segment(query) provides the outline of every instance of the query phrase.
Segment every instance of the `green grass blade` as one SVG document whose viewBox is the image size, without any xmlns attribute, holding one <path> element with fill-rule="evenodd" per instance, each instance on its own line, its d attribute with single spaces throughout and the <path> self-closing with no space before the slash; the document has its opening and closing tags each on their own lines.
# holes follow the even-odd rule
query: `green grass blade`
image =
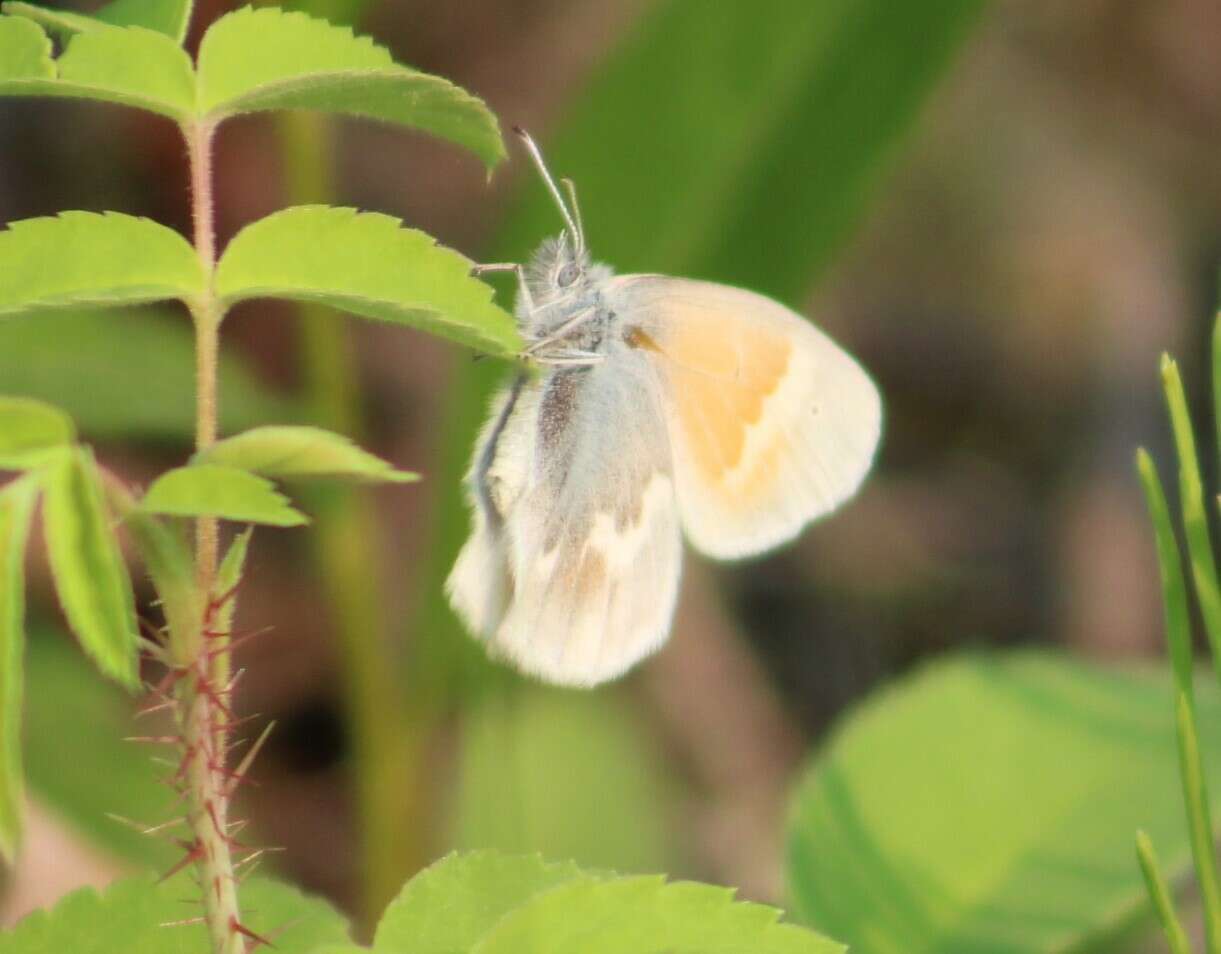
<svg viewBox="0 0 1221 954">
<path fill-rule="evenodd" d="M 1219 954 L 1221 950 L 1221 885 L 1218 878 L 1216 854 L 1208 797 L 1198 739 L 1195 707 L 1191 696 L 1181 691 L 1176 694 L 1176 724 L 1178 736 L 1183 793 L 1188 819 L 1193 856 L 1204 910 L 1204 921 L 1208 954 Z"/>
<path fill-rule="evenodd" d="M 1211 648 L 1215 671 L 1221 683 L 1221 594 L 1208 526 L 1205 498 L 1192 427 L 1183 386 L 1177 365 L 1169 356 L 1163 355 L 1161 366 L 1162 380 L 1179 459 L 1180 505 L 1196 595 Z"/>
<path fill-rule="evenodd" d="M 1194 660 L 1186 584 L 1183 575 L 1178 543 L 1171 520 L 1164 492 L 1156 467 L 1149 454 L 1142 448 L 1136 454 L 1137 469 L 1154 529 L 1162 589 L 1167 643 L 1178 689 L 1191 696 L 1193 692 Z"/>
<path fill-rule="evenodd" d="M 1136 842 L 1137 856 L 1146 884 L 1150 899 L 1167 940 L 1171 954 L 1192 954 L 1192 947 L 1177 914 L 1172 896 L 1165 883 L 1153 845 L 1146 832 L 1142 830 L 1137 833 Z"/>
<path fill-rule="evenodd" d="M 36 476 L 27 476 L 8 483 L 0 492 L 0 859 L 12 863 L 19 842 L 22 824 L 24 782 L 21 749 L 25 640 L 24 617 L 24 562 L 31 518 L 39 487 Z"/>
</svg>

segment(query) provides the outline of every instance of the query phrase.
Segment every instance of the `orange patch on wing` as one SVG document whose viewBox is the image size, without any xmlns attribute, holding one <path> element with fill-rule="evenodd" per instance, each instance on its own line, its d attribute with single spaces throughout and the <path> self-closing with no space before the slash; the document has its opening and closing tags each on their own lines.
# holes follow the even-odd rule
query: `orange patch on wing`
<svg viewBox="0 0 1221 954">
<path fill-rule="evenodd" d="M 792 347 L 786 337 L 755 328 L 744 329 L 736 320 L 713 314 L 695 313 L 673 323 L 674 330 L 667 338 L 664 353 L 672 361 L 669 369 L 674 378 L 674 396 L 687 443 L 696 464 L 710 481 L 718 482 L 741 464 L 747 433 L 760 419 L 766 399 L 776 390 L 788 369 Z M 753 473 L 761 465 L 751 465 Z"/>
</svg>

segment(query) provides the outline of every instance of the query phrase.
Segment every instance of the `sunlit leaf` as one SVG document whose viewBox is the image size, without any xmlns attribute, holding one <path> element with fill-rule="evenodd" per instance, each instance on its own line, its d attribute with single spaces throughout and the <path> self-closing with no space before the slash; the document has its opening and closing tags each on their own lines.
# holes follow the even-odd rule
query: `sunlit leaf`
<svg viewBox="0 0 1221 954">
<path fill-rule="evenodd" d="M 316 302 L 378 320 L 417 326 L 429 332 L 493 354 L 513 354 L 521 347 L 514 320 L 491 301 L 491 289 L 468 274 L 472 263 L 460 254 L 440 246 L 423 232 L 403 227 L 398 220 L 385 215 L 321 206 L 302 206 L 276 213 L 246 227 L 230 243 L 219 263 L 216 279 L 217 291 L 229 304 L 248 298 L 273 297 Z"/>
<path fill-rule="evenodd" d="M 931 667 L 872 698 L 850 715 L 812 764 L 798 792 L 787 845 L 789 889 L 797 915 L 849 944 L 857 954 L 1032 954 L 1055 951 L 1108 954 L 1121 948 L 1117 939 L 1149 913 L 1140 871 L 1132 856 L 1132 835 L 1142 828 L 1162 851 L 1172 884 L 1189 871 L 1191 858 L 1180 800 L 1171 681 L 1165 672 L 1100 670 L 1044 653 L 960 657 Z M 1221 767 L 1221 699 L 1211 683 L 1197 692 L 1205 762 Z"/>
<path fill-rule="evenodd" d="M 28 219 L 11 223 L 0 236 L 0 316 L 48 308 L 85 303 L 101 304 L 134 303 L 173 298 L 188 298 L 202 292 L 203 278 L 197 255 L 184 238 L 175 231 L 146 219 L 115 213 L 99 214 L 75 211 L 52 217 Z"/>
<path fill-rule="evenodd" d="M 102 672 L 133 689 L 137 684 L 137 632 L 133 592 L 103 498 L 97 466 L 88 448 L 75 448 L 45 470 L 45 534 L 56 591 L 72 630 Z"/>
<path fill-rule="evenodd" d="M 150 486 L 141 503 L 142 508 L 151 513 L 188 517 L 211 516 L 234 521 L 287 527 L 305 524 L 309 519 L 290 505 L 286 497 L 278 492 L 272 482 L 247 471 L 214 464 L 198 464 L 174 469 L 162 475 Z"/>
<path fill-rule="evenodd" d="M 546 863 L 538 855 L 507 855 L 496 852 L 475 852 L 449 855 L 413 877 L 384 912 L 375 934 L 375 951 L 410 951 L 414 954 L 447 954 L 468 951 L 501 917 L 536 894 L 573 880 L 588 878 L 573 862 Z"/>
<path fill-rule="evenodd" d="M 709 954 L 835 954 L 844 948 L 803 928 L 778 922 L 779 911 L 759 905 L 735 902 L 731 889 L 691 883 L 666 883 L 662 877 L 620 877 L 605 871 L 585 872 L 570 864 L 547 864 L 537 856 L 478 852 L 446 857 L 412 879 L 388 907 L 375 935 L 374 954 L 557 954 L 576 951 L 604 954 L 668 954 L 681 951 Z"/>
<path fill-rule="evenodd" d="M 43 32 L 33 21 L 23 18 L 37 9 L 23 4 L 5 4 L 5 11 L 17 15 L 29 26 L 20 30 L 9 25 L 0 30 L 0 55 L 15 47 L 20 69 L 0 65 L 0 96 L 47 96 L 92 99 L 145 109 L 182 122 L 193 117 L 195 106 L 195 84 L 193 68 L 185 51 L 172 39 L 162 33 L 139 27 L 88 29 L 72 34 L 62 55 L 48 67 L 46 37 L 42 36 L 43 49 L 36 61 L 31 59 L 37 38 L 28 28 Z M 70 26 L 63 17 L 35 16 L 60 27 Z"/>
<path fill-rule="evenodd" d="M 8 483 L 0 491 L 0 859 L 12 862 L 20 837 L 23 806 L 23 772 L 21 752 L 22 705 L 25 643 L 24 596 L 24 561 L 31 516 L 38 492 L 37 478 L 27 476 Z"/>
<path fill-rule="evenodd" d="M 410 126 L 471 149 L 490 167 L 503 158 L 504 149 L 495 117 L 479 99 L 441 78 L 396 65 L 388 51 L 367 38 L 354 36 L 351 30 L 298 13 L 269 8 L 244 8 L 222 17 L 209 28 L 201 43 L 199 58 L 200 110 L 215 117 L 272 109 L 305 109 L 359 116 Z"/>
<path fill-rule="evenodd" d="M 277 478 L 308 477 L 337 477 L 353 480 L 402 483 L 418 480 L 418 475 L 396 469 L 389 463 L 361 449 L 346 437 L 315 426 L 260 426 L 221 441 L 194 456 L 193 462 L 221 464 Z"/>
<path fill-rule="evenodd" d="M 21 469 L 27 466 L 36 466 L 49 458 L 48 453 L 53 454 L 56 450 L 75 441 L 75 431 L 71 419 L 62 411 L 50 404 L 27 398 L 0 396 L 0 469 L 9 468 Z"/>
<path fill-rule="evenodd" d="M 686 882 L 666 883 L 661 876 L 574 881 L 536 895 L 506 915 L 471 949 L 473 954 L 557 954 L 578 950 L 608 954 L 669 954 L 683 950 L 705 954 L 835 954 L 846 951 L 845 947 L 810 931 L 778 921 L 780 911 L 765 906 L 735 901 L 733 889 Z"/>
<path fill-rule="evenodd" d="M 0 954 L 64 954 L 68 952 L 107 954 L 209 954 L 212 950 L 205 925 L 191 924 L 166 927 L 165 923 L 184 921 L 184 898 L 197 897 L 200 888 L 185 874 L 160 884 L 148 877 L 125 879 L 99 892 L 89 887 L 69 894 L 49 910 L 33 913 L 10 932 L 0 934 Z M 302 894 L 298 889 L 264 878 L 250 878 L 242 884 L 243 920 L 250 929 L 263 936 L 274 936 L 276 954 L 308 954 L 320 945 L 345 943 L 348 933 L 343 917 L 325 901 Z"/>
<path fill-rule="evenodd" d="M 194 338 L 187 314 L 149 306 L 138 309 L 66 308 L 0 321 L 0 379 L 6 392 L 38 398 L 65 408 L 85 436 L 95 439 L 170 439 L 189 443 L 194 433 Z M 222 346 L 219 381 L 221 427 L 227 431 L 238 431 L 268 420 L 291 420 L 301 414 L 300 409 L 262 383 L 243 356 Z"/>
</svg>

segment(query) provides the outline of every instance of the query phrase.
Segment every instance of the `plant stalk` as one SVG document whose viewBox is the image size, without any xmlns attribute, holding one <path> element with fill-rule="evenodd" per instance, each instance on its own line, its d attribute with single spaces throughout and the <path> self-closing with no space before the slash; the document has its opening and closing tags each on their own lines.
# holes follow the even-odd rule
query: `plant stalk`
<svg viewBox="0 0 1221 954">
<path fill-rule="evenodd" d="M 182 772 L 188 791 L 188 820 L 194 836 L 190 852 L 200 876 L 205 916 L 214 954 L 244 954 L 246 946 L 242 931 L 230 845 L 228 811 L 231 792 L 226 767 L 230 661 L 229 634 L 216 631 L 216 621 L 220 608 L 212 596 L 218 561 L 218 522 L 205 516 L 196 520 L 196 584 L 206 609 L 200 632 L 186 650 L 187 663 L 177 682 L 183 739 Z M 191 307 L 196 337 L 196 450 L 204 450 L 216 442 L 218 427 L 217 369 L 221 312 L 213 288 L 216 254 L 212 162 L 213 124 L 197 122 L 183 126 L 189 156 L 194 244 L 204 276 L 204 291 Z"/>
</svg>

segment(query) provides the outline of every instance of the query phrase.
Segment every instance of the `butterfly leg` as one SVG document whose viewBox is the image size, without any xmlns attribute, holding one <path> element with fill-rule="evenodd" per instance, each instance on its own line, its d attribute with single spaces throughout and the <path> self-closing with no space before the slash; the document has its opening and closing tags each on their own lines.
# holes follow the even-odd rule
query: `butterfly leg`
<svg viewBox="0 0 1221 954">
<path fill-rule="evenodd" d="M 596 307 L 591 306 L 577 312 L 556 328 L 551 334 L 530 343 L 524 350 L 524 354 L 533 355 L 560 341 L 573 329 L 596 315 L 597 311 Z"/>
<path fill-rule="evenodd" d="M 515 273 L 517 278 L 520 298 L 528 313 L 532 314 L 536 310 L 527 284 L 524 265 L 514 263 L 488 263 L 474 265 L 471 270 L 471 275 L 478 276 L 485 274 L 511 271 Z"/>
<path fill-rule="evenodd" d="M 580 350 L 559 350 L 550 352 L 534 353 L 526 352 L 526 355 L 539 364 L 560 367 L 589 367 L 599 364 L 605 359 L 605 355 L 600 353 Z"/>
</svg>

